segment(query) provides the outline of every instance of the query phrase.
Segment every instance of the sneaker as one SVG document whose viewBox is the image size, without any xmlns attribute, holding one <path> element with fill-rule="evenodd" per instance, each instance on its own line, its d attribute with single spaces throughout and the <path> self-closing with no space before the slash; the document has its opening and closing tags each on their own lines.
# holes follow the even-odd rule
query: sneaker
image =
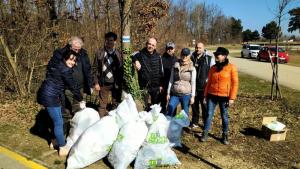
<svg viewBox="0 0 300 169">
<path fill-rule="evenodd" d="M 222 137 L 222 142 L 224 145 L 228 145 L 229 144 L 228 135 L 229 134 L 223 134 Z"/>
<path fill-rule="evenodd" d="M 206 142 L 208 138 L 208 132 L 204 131 L 202 134 L 202 135 L 200 139 L 201 142 Z"/>
<path fill-rule="evenodd" d="M 59 156 L 67 156 L 70 150 L 70 148 L 65 145 L 66 146 L 60 147 L 59 148 Z"/>
<path fill-rule="evenodd" d="M 192 124 L 191 128 L 194 129 L 199 128 L 199 126 L 195 124 Z"/>
</svg>

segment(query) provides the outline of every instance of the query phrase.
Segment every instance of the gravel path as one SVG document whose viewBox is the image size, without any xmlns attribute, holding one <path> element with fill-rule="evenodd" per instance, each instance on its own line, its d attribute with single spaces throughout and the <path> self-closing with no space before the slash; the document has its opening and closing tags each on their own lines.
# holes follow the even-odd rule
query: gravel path
<svg viewBox="0 0 300 169">
<path fill-rule="evenodd" d="M 233 57 L 229 57 L 231 63 L 235 64 L 240 72 L 243 72 L 262 79 L 270 81 L 272 80 L 272 68 L 270 62 L 260 62 L 253 59 L 239 58 Z M 279 64 L 278 68 L 279 74 L 279 84 L 290 88 L 295 89 L 300 91 L 300 67 L 291 66 L 283 64 Z"/>
</svg>

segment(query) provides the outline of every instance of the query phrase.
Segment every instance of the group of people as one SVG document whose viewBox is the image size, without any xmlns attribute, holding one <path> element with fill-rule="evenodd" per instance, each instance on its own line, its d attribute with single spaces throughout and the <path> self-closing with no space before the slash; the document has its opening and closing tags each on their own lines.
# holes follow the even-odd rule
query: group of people
<svg viewBox="0 0 300 169">
<path fill-rule="evenodd" d="M 177 104 L 181 103 L 182 108 L 188 115 L 190 104 L 192 108 L 192 119 L 191 128 L 199 127 L 198 125 L 200 116 L 199 105 L 201 105 L 202 118 L 204 126 L 204 130 L 201 137 L 200 141 L 206 141 L 216 105 L 219 104 L 222 118 L 223 134 L 223 143 L 228 145 L 228 107 L 233 104 L 237 94 L 238 86 L 238 76 L 236 67 L 229 63 L 228 56 L 229 52 L 226 48 L 220 47 L 214 52 L 214 57 L 209 55 L 204 48 L 204 44 L 200 42 L 196 44 L 193 54 L 188 47 L 181 50 L 179 59 L 175 55 L 175 45 L 172 41 L 166 44 L 165 51 L 162 56 L 156 51 L 157 41 L 155 38 L 149 38 L 144 48 L 132 55 L 132 62 L 138 73 L 138 80 L 140 88 L 146 91 L 144 98 L 145 105 L 145 109 L 149 110 L 149 105 L 157 104 L 161 103 L 162 113 L 169 116 L 175 116 Z M 63 114 L 71 114 L 71 116 L 80 109 L 85 107 L 85 102 L 83 98 L 84 93 L 88 95 L 95 93 L 99 95 L 99 108 L 98 110 L 100 117 L 106 116 L 109 110 L 115 108 L 121 101 L 121 97 L 123 82 L 123 68 L 124 58 L 121 50 L 116 49 L 117 35 L 111 31 L 105 34 L 104 47 L 97 50 L 95 56 L 93 64 L 91 64 L 86 50 L 83 49 L 83 42 L 81 38 L 77 37 L 70 38 L 69 43 L 63 48 L 54 51 L 53 56 L 50 60 L 47 67 L 46 77 L 38 91 L 37 98 L 38 103 L 45 107 L 53 123 L 53 136 L 57 143 L 51 142 L 50 145 L 58 148 L 59 155 L 64 156 L 68 154 L 69 148 L 66 146 L 63 127 L 64 123 Z"/>
</svg>

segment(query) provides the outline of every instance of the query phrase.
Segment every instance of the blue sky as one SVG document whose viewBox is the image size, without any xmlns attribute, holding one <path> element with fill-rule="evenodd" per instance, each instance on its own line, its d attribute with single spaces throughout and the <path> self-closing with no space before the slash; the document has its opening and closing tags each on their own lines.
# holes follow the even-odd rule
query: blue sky
<svg viewBox="0 0 300 169">
<path fill-rule="evenodd" d="M 223 12 L 227 16 L 232 16 L 242 20 L 243 30 L 249 29 L 253 31 L 253 30 L 257 30 L 261 33 L 261 28 L 271 21 L 276 19 L 274 14 L 278 6 L 278 0 L 188 0 L 190 4 L 205 2 L 209 4 L 214 4 L 218 6 Z M 284 34 L 289 35 L 300 35 L 298 31 L 291 33 L 287 32 L 290 15 L 286 14 L 283 19 L 281 26 Z M 300 0 L 295 0 L 288 5 L 285 11 L 287 12 L 290 9 L 300 6 Z M 173 0 L 176 3 L 182 0 Z"/>
</svg>

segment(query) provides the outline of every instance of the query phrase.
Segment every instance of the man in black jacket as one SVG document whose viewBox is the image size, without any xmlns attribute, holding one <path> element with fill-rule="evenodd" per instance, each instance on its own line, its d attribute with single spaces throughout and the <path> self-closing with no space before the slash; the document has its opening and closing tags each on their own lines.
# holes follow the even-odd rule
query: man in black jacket
<svg viewBox="0 0 300 169">
<path fill-rule="evenodd" d="M 166 45 L 165 51 L 162 57 L 163 71 L 164 77 L 163 90 L 161 96 L 161 105 L 162 109 L 161 112 L 165 114 L 166 113 L 167 101 L 167 91 L 170 78 L 172 68 L 177 60 L 177 59 L 175 55 L 175 44 L 172 42 L 168 42 Z"/>
<path fill-rule="evenodd" d="M 192 115 L 192 119 L 191 128 L 197 128 L 198 126 L 199 118 L 200 114 L 199 107 L 199 103 L 201 104 L 202 116 L 203 124 L 205 124 L 206 116 L 206 110 L 207 112 L 206 106 L 204 103 L 204 92 L 206 84 L 208 80 L 208 73 L 210 69 L 210 67 L 214 65 L 215 63 L 214 57 L 208 55 L 204 47 L 203 43 L 200 42 L 196 44 L 195 49 L 195 50 L 192 55 L 192 60 L 196 69 L 196 94 L 194 103 L 192 106 L 192 110 L 193 114 Z"/>
<path fill-rule="evenodd" d="M 80 93 L 85 93 L 89 95 L 91 95 L 93 91 L 92 87 L 92 81 L 91 66 L 89 58 L 86 50 L 82 49 L 83 43 L 82 39 L 78 37 L 75 36 L 70 38 L 68 43 L 64 48 L 58 49 L 54 51 L 53 56 L 49 62 L 49 65 L 59 63 L 62 59 L 63 55 L 71 50 L 77 53 L 78 54 L 76 62 L 76 66 L 73 68 L 73 72 L 72 75 L 74 79 L 75 84 L 75 88 L 80 90 L 82 92 Z M 71 116 L 80 109 L 79 108 L 78 103 L 74 99 L 72 94 L 68 88 L 65 92 L 66 97 L 62 96 L 63 107 L 68 110 L 66 110 L 62 111 L 64 112 L 64 116 Z"/>
<path fill-rule="evenodd" d="M 146 90 L 147 92 L 146 96 L 144 98 L 145 106 L 145 110 L 149 110 L 148 98 L 151 97 L 151 105 L 160 103 L 159 96 L 160 92 L 162 91 L 163 81 L 163 71 L 161 58 L 159 54 L 157 53 L 156 48 L 157 40 L 154 38 L 149 38 L 146 43 L 146 47 L 144 48 L 133 56 L 132 59 L 133 63 L 135 67 L 138 71 L 138 79 L 140 87 L 142 90 Z"/>
</svg>

